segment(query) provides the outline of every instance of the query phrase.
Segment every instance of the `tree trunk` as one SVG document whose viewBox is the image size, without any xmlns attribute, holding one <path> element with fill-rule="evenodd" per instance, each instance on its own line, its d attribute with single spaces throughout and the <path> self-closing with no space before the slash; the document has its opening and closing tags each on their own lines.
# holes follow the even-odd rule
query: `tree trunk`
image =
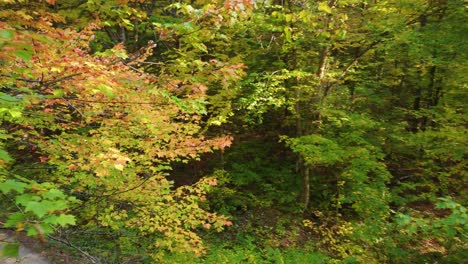
<svg viewBox="0 0 468 264">
<path fill-rule="evenodd" d="M 309 207 L 310 199 L 310 170 L 309 166 L 305 165 L 304 164 L 303 181 L 303 200 L 304 210 L 305 210 Z"/>
</svg>

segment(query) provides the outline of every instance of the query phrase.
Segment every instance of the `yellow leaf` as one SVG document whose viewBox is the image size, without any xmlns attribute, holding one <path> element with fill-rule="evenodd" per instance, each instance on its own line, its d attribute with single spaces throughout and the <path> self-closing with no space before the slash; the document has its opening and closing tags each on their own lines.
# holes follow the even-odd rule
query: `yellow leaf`
<svg viewBox="0 0 468 264">
<path fill-rule="evenodd" d="M 114 168 L 120 171 L 123 171 L 124 167 L 122 164 L 116 164 L 115 163 Z"/>
<path fill-rule="evenodd" d="M 332 12 L 332 11 L 327 2 L 321 2 L 320 4 L 319 2 L 318 9 L 319 11 L 323 11 L 329 14 L 333 13 Z"/>
<path fill-rule="evenodd" d="M 103 176 L 107 176 L 109 175 L 109 171 L 105 168 L 103 167 L 99 167 L 94 170 L 94 171 L 96 175 L 96 176 L 100 177 Z"/>
</svg>

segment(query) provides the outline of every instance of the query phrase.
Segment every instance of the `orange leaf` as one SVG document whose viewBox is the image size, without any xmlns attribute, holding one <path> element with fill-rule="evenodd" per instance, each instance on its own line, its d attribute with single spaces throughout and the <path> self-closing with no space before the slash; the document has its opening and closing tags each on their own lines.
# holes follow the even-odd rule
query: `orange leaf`
<svg viewBox="0 0 468 264">
<path fill-rule="evenodd" d="M 211 186 L 216 186 L 217 184 L 217 179 L 213 179 L 211 180 L 207 183 Z"/>
</svg>

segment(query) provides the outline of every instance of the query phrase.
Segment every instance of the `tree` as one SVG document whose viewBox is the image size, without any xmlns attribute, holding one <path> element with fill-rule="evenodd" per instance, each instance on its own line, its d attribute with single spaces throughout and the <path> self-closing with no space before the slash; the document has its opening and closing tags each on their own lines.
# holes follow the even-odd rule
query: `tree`
<svg viewBox="0 0 468 264">
<path fill-rule="evenodd" d="M 203 250 L 201 240 L 194 231 L 200 227 L 219 230 L 228 223 L 226 218 L 204 210 L 201 205 L 208 190 L 217 184 L 215 178 L 204 178 L 194 185 L 175 188 L 166 178 L 171 162 L 195 159 L 200 153 L 226 148 L 230 143 L 229 136 L 206 139 L 201 134 L 201 119 L 206 110 L 203 101 L 204 90 L 199 82 L 186 86 L 190 90 L 181 98 L 172 85 L 181 81 L 167 73 L 162 73 L 158 76 L 145 73 L 140 65 L 151 53 L 153 45 L 148 45 L 140 55 L 127 62 L 129 56 L 122 44 L 93 55 L 89 53 L 89 44 L 99 28 L 95 23 L 79 31 L 63 26 L 65 22 L 59 15 L 47 12 L 42 4 L 31 3 L 38 10 L 26 5 L 17 10 L 10 9 L 2 13 L 1 31 L 2 95 L 5 100 L 21 98 L 22 116 L 17 116 L 15 109 L 5 110 L 18 118 L 15 123 L 6 121 L 2 124 L 10 138 L 5 147 L 13 158 L 3 179 L 9 185 L 18 173 L 24 176 L 14 185 L 23 186 L 20 182 L 34 181 L 40 184 L 31 188 L 33 193 L 44 196 L 47 189 L 37 187 L 49 183 L 57 194 L 75 197 L 80 201 L 78 205 L 56 208 L 60 213 L 67 209 L 76 219 L 79 229 L 100 229 L 115 238 L 116 248 L 115 258 L 135 257 L 141 249 L 142 257 L 160 258 L 164 253 L 155 249 L 201 254 Z M 37 201 L 33 196 L 19 196 L 12 193 L 17 204 L 28 206 Z M 18 218 L 13 214 L 8 217 L 17 227 L 29 223 L 30 219 Z M 40 224 L 50 224 L 42 216 L 51 212 L 38 213 Z M 43 236 L 57 232 L 49 229 L 38 235 Z M 63 240 L 60 236 L 53 239 Z"/>
</svg>

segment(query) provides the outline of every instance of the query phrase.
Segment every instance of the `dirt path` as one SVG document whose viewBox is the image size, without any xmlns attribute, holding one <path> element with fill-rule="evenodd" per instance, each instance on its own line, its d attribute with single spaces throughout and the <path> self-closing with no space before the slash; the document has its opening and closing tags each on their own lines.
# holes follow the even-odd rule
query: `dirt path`
<svg viewBox="0 0 468 264">
<path fill-rule="evenodd" d="M 36 252 L 28 246 L 22 243 L 21 242 L 19 249 L 19 255 L 17 258 L 9 257 L 8 258 L 4 257 L 0 257 L 0 264 L 53 264 L 49 261 L 40 253 Z M 4 231 L 0 230 L 0 249 L 4 248 L 5 242 L 15 242 L 14 234 Z"/>
</svg>

